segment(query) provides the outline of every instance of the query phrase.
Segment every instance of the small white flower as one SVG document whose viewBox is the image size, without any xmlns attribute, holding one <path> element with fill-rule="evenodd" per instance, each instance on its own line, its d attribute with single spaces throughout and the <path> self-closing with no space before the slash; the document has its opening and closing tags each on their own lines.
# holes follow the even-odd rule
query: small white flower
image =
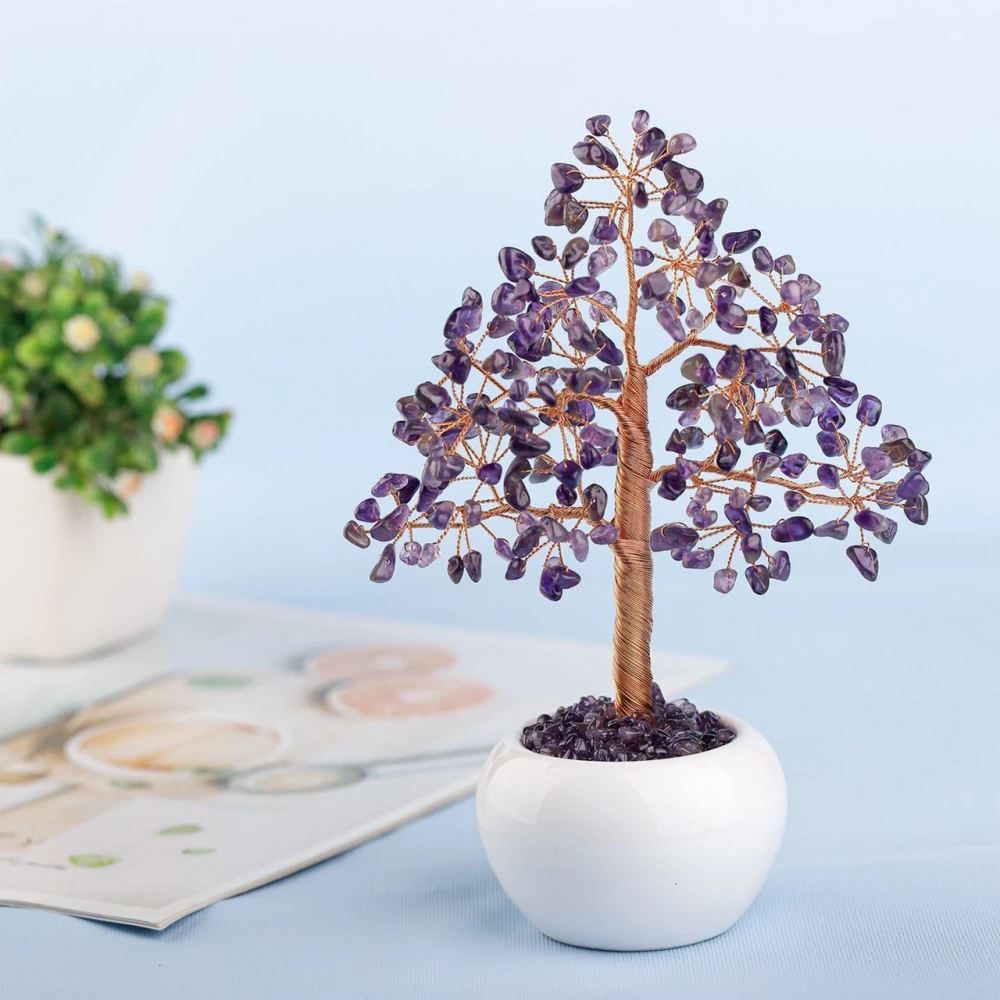
<svg viewBox="0 0 1000 1000">
<path fill-rule="evenodd" d="M 170 406 L 162 405 L 155 412 L 152 422 L 152 429 L 157 438 L 164 443 L 172 443 L 177 440 L 183 428 L 184 422 L 182 417 L 176 409 Z"/>
<path fill-rule="evenodd" d="M 143 294 L 147 292 L 151 286 L 151 279 L 145 272 L 137 271 L 132 274 L 131 281 L 131 288 L 135 291 Z"/>
<path fill-rule="evenodd" d="M 74 315 L 63 323 L 63 339 L 70 348 L 79 353 L 86 352 L 95 346 L 100 340 L 100 329 L 92 318 L 82 315 Z"/>
<path fill-rule="evenodd" d="M 14 407 L 14 398 L 10 391 L 5 386 L 0 386 L 0 419 L 7 417 Z"/>
<path fill-rule="evenodd" d="M 137 347 L 130 352 L 127 358 L 127 364 L 130 374 L 141 379 L 154 378 L 161 372 L 162 362 L 160 355 L 152 347 Z"/>
<path fill-rule="evenodd" d="M 24 276 L 20 284 L 20 288 L 23 294 L 29 298 L 40 298 L 44 296 L 47 290 L 47 284 L 44 278 L 36 272 L 30 272 Z"/>
</svg>

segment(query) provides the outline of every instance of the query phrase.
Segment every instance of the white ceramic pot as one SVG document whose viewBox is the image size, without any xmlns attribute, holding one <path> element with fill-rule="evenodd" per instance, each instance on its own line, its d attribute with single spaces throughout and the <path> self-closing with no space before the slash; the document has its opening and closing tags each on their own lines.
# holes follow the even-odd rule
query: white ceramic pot
<svg viewBox="0 0 1000 1000">
<path fill-rule="evenodd" d="M 100 509 L 74 493 L 57 490 L 48 476 L 36 475 L 25 458 L 0 455 L 0 660 L 78 658 L 121 643 L 152 629 L 164 615 L 178 575 L 193 512 L 197 478 L 194 460 L 186 449 L 162 456 L 157 472 L 145 478 L 141 489 L 129 500 L 130 514 L 108 521 Z"/>
<path fill-rule="evenodd" d="M 477 791 L 477 816 L 484 849 L 499 882 L 523 915 L 548 937 L 576 946 L 623 951 L 671 948 L 706 940 L 730 928 L 748 908 L 768 875 L 782 840 L 786 817 L 786 788 L 781 764 L 765 738 L 743 720 L 719 713 L 725 724 L 737 733 L 736 739 L 723 747 L 688 756 L 645 762 L 591 762 L 542 756 L 521 746 L 519 730 L 497 744 L 483 768 Z"/>
</svg>

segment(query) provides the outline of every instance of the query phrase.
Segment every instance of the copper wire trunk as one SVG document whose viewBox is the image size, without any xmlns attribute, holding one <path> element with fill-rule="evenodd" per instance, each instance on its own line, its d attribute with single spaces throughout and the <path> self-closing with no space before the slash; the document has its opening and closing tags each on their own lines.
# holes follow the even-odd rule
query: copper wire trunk
<svg viewBox="0 0 1000 1000">
<path fill-rule="evenodd" d="M 653 463 L 648 421 L 646 372 L 630 368 L 626 374 L 620 399 L 624 415 L 619 427 L 619 446 L 615 498 L 615 524 L 621 533 L 613 548 L 615 558 L 614 591 L 616 613 L 613 643 L 613 675 L 618 709 L 622 715 L 649 716 L 652 709 L 652 679 L 650 661 L 650 646 L 652 631 L 652 556 L 650 548 L 652 471 Z"/>
</svg>

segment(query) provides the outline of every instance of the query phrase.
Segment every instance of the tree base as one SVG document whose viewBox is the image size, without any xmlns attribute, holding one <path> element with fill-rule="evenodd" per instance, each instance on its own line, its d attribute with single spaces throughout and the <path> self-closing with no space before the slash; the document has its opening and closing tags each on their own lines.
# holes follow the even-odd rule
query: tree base
<svg viewBox="0 0 1000 1000">
<path fill-rule="evenodd" d="M 736 736 L 713 711 L 700 711 L 686 698 L 667 703 L 655 682 L 652 686 L 653 708 L 651 719 L 619 715 L 613 700 L 607 697 L 586 696 L 572 705 L 558 708 L 552 715 L 544 714 L 523 729 L 520 743 L 527 749 L 544 756 L 604 762 L 659 760 L 705 752 L 730 743 Z"/>
</svg>

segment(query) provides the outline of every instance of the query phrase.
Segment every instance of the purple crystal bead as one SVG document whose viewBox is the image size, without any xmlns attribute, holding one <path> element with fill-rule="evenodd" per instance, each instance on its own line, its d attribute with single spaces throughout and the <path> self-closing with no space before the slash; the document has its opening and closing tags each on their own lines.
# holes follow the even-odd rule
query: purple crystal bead
<svg viewBox="0 0 1000 1000">
<path fill-rule="evenodd" d="M 843 369 L 846 353 L 846 349 L 843 334 L 836 331 L 831 331 L 823 338 L 821 355 L 823 364 L 830 376 L 839 376 Z"/>
<path fill-rule="evenodd" d="M 447 564 L 447 574 L 449 578 L 454 584 L 458 584 L 463 577 L 465 571 L 465 567 L 462 557 L 455 555 L 449 558 Z"/>
<path fill-rule="evenodd" d="M 456 506 L 454 502 L 448 501 L 441 501 L 433 505 L 428 511 L 426 516 L 429 523 L 434 527 L 440 530 L 448 528 L 453 518 Z"/>
<path fill-rule="evenodd" d="M 592 138 L 589 138 L 574 145 L 573 153 L 579 161 L 587 165 L 605 168 L 612 171 L 618 168 L 618 160 L 615 154 L 607 147 Z"/>
<path fill-rule="evenodd" d="M 605 545 L 610 545 L 617 541 L 620 534 L 619 530 L 613 525 L 609 523 L 605 523 L 596 526 L 590 531 L 589 538 L 594 544 Z"/>
<path fill-rule="evenodd" d="M 482 482 L 489 485 L 493 485 L 498 484 L 502 476 L 502 464 L 493 462 L 495 463 L 488 463 L 480 467 L 477 472 L 477 478 Z"/>
<path fill-rule="evenodd" d="M 738 575 L 736 571 L 730 568 L 723 568 L 716 571 L 713 578 L 713 586 L 716 591 L 723 594 L 731 592 L 736 582 Z"/>
<path fill-rule="evenodd" d="M 470 550 L 463 558 L 464 567 L 469 579 L 474 583 L 480 582 L 482 574 L 482 556 L 480 552 L 476 550 Z"/>
<path fill-rule="evenodd" d="M 794 479 L 799 477 L 804 471 L 808 464 L 808 456 L 803 453 L 792 453 L 784 457 L 780 465 L 780 469 L 784 475 Z"/>
<path fill-rule="evenodd" d="M 790 575 L 790 559 L 788 553 L 783 550 L 777 550 L 768 558 L 768 571 L 770 579 L 779 581 L 780 582 L 787 581 Z"/>
<path fill-rule="evenodd" d="M 563 589 L 557 582 L 555 576 L 550 568 L 547 566 L 542 569 L 539 584 L 539 592 L 549 600 L 556 601 L 561 599 L 563 593 Z"/>
<path fill-rule="evenodd" d="M 532 247 L 535 251 L 543 260 L 550 261 L 556 257 L 558 251 L 555 242 L 547 236 L 542 235 L 533 237 L 531 241 Z M 563 164 L 573 170 L 578 168 Z"/>
<path fill-rule="evenodd" d="M 600 246 L 589 258 L 587 264 L 588 273 L 593 277 L 597 277 L 616 263 L 617 259 L 617 252 L 612 246 Z"/>
<path fill-rule="evenodd" d="M 533 258 L 522 250 L 512 247 L 504 247 L 499 251 L 498 259 L 501 269 L 506 277 L 513 282 L 529 279 L 535 272 L 535 262 Z"/>
<path fill-rule="evenodd" d="M 715 456 L 715 462 L 719 469 L 725 472 L 729 472 L 733 470 L 738 463 L 741 454 L 741 450 L 732 441 L 727 439 L 721 443 Z"/>
<path fill-rule="evenodd" d="M 814 532 L 814 525 L 809 518 L 802 516 L 794 516 L 779 521 L 771 530 L 771 537 L 775 542 L 786 543 L 801 541 L 810 537 Z"/>
<path fill-rule="evenodd" d="M 394 573 L 396 560 L 396 553 L 394 544 L 387 544 L 383 550 L 377 562 L 370 575 L 370 581 L 377 583 L 381 583 L 388 582 L 392 577 Z"/>
<path fill-rule="evenodd" d="M 759 596 L 763 595 L 769 590 L 770 576 L 767 568 L 758 564 L 747 566 L 744 572 L 747 581 L 753 593 Z"/>
<path fill-rule="evenodd" d="M 594 483 L 587 486 L 583 490 L 585 515 L 589 521 L 600 521 L 604 516 L 607 507 L 608 497 L 607 491 L 599 484 Z"/>
<path fill-rule="evenodd" d="M 848 535 L 849 525 L 845 520 L 830 520 L 814 528 L 814 535 L 817 537 L 829 537 L 839 540 L 843 540 Z"/>
<path fill-rule="evenodd" d="M 808 398 L 803 396 L 798 396 L 790 400 L 783 401 L 786 409 L 789 420 L 794 426 L 801 427 L 809 426 L 815 416 L 815 412 Z"/>
<path fill-rule="evenodd" d="M 611 121 L 610 115 L 604 114 L 599 114 L 588 118 L 585 124 L 587 130 L 592 136 L 600 137 L 607 134 Z"/>
<path fill-rule="evenodd" d="M 418 568 L 425 568 L 432 564 L 439 556 L 440 553 L 438 543 L 424 543 L 422 547 L 418 563 Z"/>
<path fill-rule="evenodd" d="M 764 441 L 767 450 L 776 455 L 781 456 L 785 454 L 788 446 L 787 438 L 778 430 L 773 430 L 765 434 Z"/>
<path fill-rule="evenodd" d="M 800 508 L 807 502 L 804 496 L 796 490 L 786 490 L 783 495 L 783 499 L 786 506 L 789 511 L 794 511 Z"/>
<path fill-rule="evenodd" d="M 650 547 L 652 551 L 668 551 L 679 549 L 686 551 L 692 548 L 698 540 L 698 532 L 692 528 L 680 522 L 671 522 L 656 528 L 650 534 Z"/>
<path fill-rule="evenodd" d="M 409 514 L 409 507 L 402 503 L 392 510 L 389 514 L 375 522 L 369 531 L 371 537 L 377 541 L 390 542 L 394 540 L 404 528 Z"/>
<path fill-rule="evenodd" d="M 840 471 L 837 467 L 830 464 L 821 464 L 817 469 L 817 478 L 822 485 L 830 489 L 837 489 L 840 481 Z"/>
<path fill-rule="evenodd" d="M 665 242 L 669 244 L 676 243 L 679 247 L 679 239 L 677 230 L 675 225 L 667 219 L 657 218 L 652 221 L 649 226 L 647 235 L 651 242 L 657 243 L 661 243 Z"/>
<path fill-rule="evenodd" d="M 669 500 L 675 500 L 684 494 L 686 487 L 685 478 L 674 468 L 669 468 L 663 473 L 657 493 L 660 497 Z"/>
<path fill-rule="evenodd" d="M 831 375 L 824 378 L 824 384 L 827 388 L 830 396 L 836 403 L 842 406 L 850 406 L 858 399 L 858 389 L 856 384 L 848 380 L 835 375 Z"/>
<path fill-rule="evenodd" d="M 768 404 L 764 403 L 760 403 L 757 408 L 757 414 L 758 418 L 762 424 L 767 427 L 774 427 L 781 423 L 784 418 L 781 413 Z"/>
<path fill-rule="evenodd" d="M 893 467 L 892 458 L 878 448 L 872 447 L 864 447 L 861 451 L 861 459 L 867 473 L 874 480 L 879 480 L 888 474 Z"/>
<path fill-rule="evenodd" d="M 896 485 L 896 498 L 904 500 L 910 500 L 929 492 L 929 485 L 925 477 L 919 472 L 911 471 Z"/>
<path fill-rule="evenodd" d="M 549 541 L 559 544 L 569 541 L 569 530 L 557 520 L 549 516 L 543 516 L 540 521 L 540 525 Z"/>
<path fill-rule="evenodd" d="M 527 563 L 526 559 L 514 558 L 509 561 L 505 574 L 505 580 L 517 580 L 523 578 L 526 569 Z"/>
<path fill-rule="evenodd" d="M 747 563 L 756 563 L 762 555 L 763 549 L 762 539 L 760 534 L 755 531 L 750 534 L 742 537 L 740 545 L 742 553 Z"/>
<path fill-rule="evenodd" d="M 777 455 L 767 452 L 761 452 L 754 455 L 752 462 L 752 468 L 755 476 L 759 481 L 765 479 L 773 473 L 778 467 L 781 462 L 781 458 Z"/>
<path fill-rule="evenodd" d="M 755 268 L 762 273 L 770 273 L 774 266 L 774 259 L 766 247 L 762 246 L 758 246 L 754 248 L 752 256 Z"/>
<path fill-rule="evenodd" d="M 723 513 L 739 534 L 744 535 L 749 535 L 752 531 L 752 525 L 745 509 L 741 506 L 735 506 L 731 504 L 726 504 L 723 509 Z"/>
<path fill-rule="evenodd" d="M 878 397 L 869 394 L 865 394 L 859 399 L 856 415 L 859 422 L 868 426 L 875 426 L 879 421 L 882 409 L 882 404 Z"/>
<path fill-rule="evenodd" d="M 376 499 L 371 498 L 367 498 L 357 505 L 354 514 L 357 520 L 371 523 L 379 520 L 381 516 L 379 505 Z"/>
<path fill-rule="evenodd" d="M 853 545 L 846 549 L 848 557 L 865 579 L 871 582 L 876 581 L 878 574 L 878 558 L 874 549 L 861 545 Z"/>
<path fill-rule="evenodd" d="M 615 223 L 607 216 L 599 216 L 596 220 L 590 238 L 590 243 L 595 245 L 615 242 L 618 238 L 619 232 Z"/>
<path fill-rule="evenodd" d="M 726 233 L 722 238 L 722 244 L 724 251 L 728 254 L 736 254 L 744 252 L 754 246 L 759 240 L 761 236 L 760 230 L 753 229 L 743 231 Z"/>
<path fill-rule="evenodd" d="M 568 297 L 591 296 L 599 290 L 599 282 L 593 277 L 587 275 L 575 278 L 566 284 L 565 288 L 565 292 Z"/>
<path fill-rule="evenodd" d="M 890 519 L 875 511 L 866 508 L 859 511 L 854 517 L 854 522 L 863 529 L 873 532 L 881 532 L 886 530 L 890 522 Z"/>
<path fill-rule="evenodd" d="M 713 230 L 717 230 L 721 227 L 725 213 L 728 207 L 728 200 L 724 198 L 716 198 L 706 204 L 704 214 L 704 220 Z"/>
<path fill-rule="evenodd" d="M 681 561 L 683 567 L 690 569 L 708 569 L 714 560 L 715 551 L 711 549 L 698 548 L 684 552 Z"/>
<path fill-rule="evenodd" d="M 686 133 L 677 133 L 670 137 L 667 144 L 667 152 L 671 155 L 682 155 L 695 149 L 696 143 L 694 137 Z"/>
<path fill-rule="evenodd" d="M 345 526 L 343 533 L 344 537 L 352 544 L 363 549 L 369 547 L 370 540 L 365 530 L 358 522 L 351 520 Z"/>
<path fill-rule="evenodd" d="M 907 500 L 904 504 L 904 513 L 908 520 L 915 524 L 920 525 L 926 524 L 928 520 L 928 503 L 925 495 L 919 495 L 913 499 Z"/>
<path fill-rule="evenodd" d="M 572 194 L 584 186 L 584 175 L 578 166 L 565 163 L 554 163 L 549 170 L 554 190 L 567 194 Z"/>
</svg>

